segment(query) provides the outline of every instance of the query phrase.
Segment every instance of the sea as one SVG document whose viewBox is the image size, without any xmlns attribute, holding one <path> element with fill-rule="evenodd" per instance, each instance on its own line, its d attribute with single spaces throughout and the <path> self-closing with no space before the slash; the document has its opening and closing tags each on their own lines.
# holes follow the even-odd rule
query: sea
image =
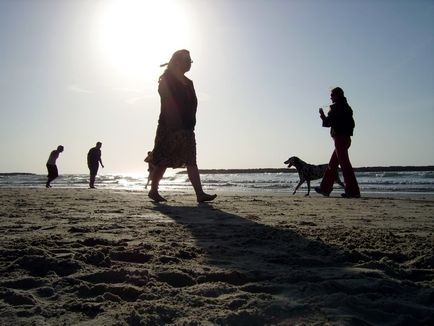
<svg viewBox="0 0 434 326">
<path fill-rule="evenodd" d="M 201 173 L 203 188 L 207 191 L 246 192 L 275 192 L 291 194 L 299 181 L 298 173 L 280 172 L 250 172 L 236 173 L 229 172 L 225 173 Z M 362 193 L 401 194 L 413 193 L 424 194 L 434 194 L 434 171 L 377 171 L 375 172 L 356 172 L 357 179 Z M 147 172 L 142 174 L 102 174 L 97 176 L 96 184 L 97 188 L 106 189 L 140 191 L 146 191 Z M 16 173 L 18 174 L 0 174 L 0 187 L 45 187 L 46 175 Z M 192 187 L 185 173 L 174 172 L 179 170 L 168 170 L 160 185 L 160 191 L 192 191 Z M 85 174 L 64 174 L 52 182 L 53 187 L 66 188 L 88 188 L 89 175 Z M 306 193 L 308 184 L 304 183 L 296 193 Z M 315 192 L 313 187 L 319 185 L 320 180 L 311 181 L 311 192 Z M 338 192 L 342 188 L 336 184 L 335 188 Z"/>
</svg>

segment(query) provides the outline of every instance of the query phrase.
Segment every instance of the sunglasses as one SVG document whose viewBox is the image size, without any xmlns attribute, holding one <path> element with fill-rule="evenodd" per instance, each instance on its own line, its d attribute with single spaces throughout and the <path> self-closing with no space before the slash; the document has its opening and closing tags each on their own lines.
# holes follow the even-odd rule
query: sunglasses
<svg viewBox="0 0 434 326">
<path fill-rule="evenodd" d="M 183 58 L 182 60 L 186 62 L 187 63 L 193 63 L 193 59 L 192 61 L 191 58 Z"/>
</svg>

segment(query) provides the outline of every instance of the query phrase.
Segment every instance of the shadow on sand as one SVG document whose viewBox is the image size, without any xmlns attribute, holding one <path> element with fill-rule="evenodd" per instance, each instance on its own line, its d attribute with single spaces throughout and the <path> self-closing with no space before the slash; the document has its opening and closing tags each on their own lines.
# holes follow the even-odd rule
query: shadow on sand
<svg viewBox="0 0 434 326">
<path fill-rule="evenodd" d="M 246 273 L 265 274 L 269 278 L 274 278 L 282 272 L 286 274 L 293 268 L 299 267 L 320 268 L 341 262 L 347 259 L 346 255 L 326 245 L 321 241 L 310 240 L 300 235 L 296 232 L 288 228 L 265 225 L 253 220 L 217 209 L 210 204 L 200 204 L 196 206 L 176 206 L 156 205 L 155 210 L 167 216 L 190 230 L 198 246 L 205 251 L 209 263 L 222 268 L 235 270 Z"/>
<path fill-rule="evenodd" d="M 156 205 L 154 209 L 189 229 L 196 243 L 206 256 L 208 264 L 222 272 L 208 275 L 202 282 L 224 282 L 232 285 L 243 291 L 269 296 L 262 304 L 256 303 L 254 316 L 246 320 L 240 319 L 224 320 L 223 323 L 235 324 L 248 322 L 287 324 L 315 321 L 323 319 L 341 324 L 371 325 L 388 323 L 395 324 L 422 324 L 433 319 L 433 309 L 429 308 L 429 293 L 413 283 L 405 284 L 405 275 L 391 271 L 357 251 L 344 248 L 334 248 L 319 239 L 308 239 L 287 224 L 277 225 L 268 225 L 261 223 L 257 217 L 251 216 L 244 217 L 220 210 L 209 204 L 201 204 L 197 206 L 176 206 Z M 420 299 L 418 305 L 411 297 L 420 297 L 428 294 L 428 299 Z"/>
</svg>

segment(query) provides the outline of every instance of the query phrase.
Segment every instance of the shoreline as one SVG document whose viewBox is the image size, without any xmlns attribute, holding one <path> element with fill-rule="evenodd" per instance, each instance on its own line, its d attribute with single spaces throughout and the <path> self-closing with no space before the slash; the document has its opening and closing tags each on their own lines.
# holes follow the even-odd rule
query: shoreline
<svg viewBox="0 0 434 326">
<path fill-rule="evenodd" d="M 196 325 L 201 324 L 249 325 L 278 324 L 430 324 L 434 322 L 434 257 L 432 251 L 434 223 L 434 196 L 368 196 L 357 199 L 331 197 L 260 193 L 235 193 L 219 192 L 215 202 L 198 204 L 192 191 L 161 191 L 169 202 L 155 205 L 146 197 L 146 191 L 72 188 L 40 188 L 0 188 L 0 226 L 3 236 L 0 240 L 0 303 L 0 324 L 138 324 Z"/>
<path fill-rule="evenodd" d="M 25 185 L 8 185 L 4 186 L 0 186 L 0 190 L 10 190 L 19 189 L 23 190 L 28 189 L 54 191 L 57 189 L 66 190 L 82 190 L 94 192 L 115 192 L 140 193 L 147 194 L 150 189 L 139 189 L 132 187 L 128 188 L 114 187 L 112 188 L 104 186 L 100 187 L 96 186 L 96 189 L 91 189 L 87 186 L 81 185 L 74 186 L 56 185 L 49 189 L 42 185 L 37 186 L 33 185 L 29 186 Z M 244 190 L 217 190 L 204 187 L 205 192 L 215 193 L 221 196 L 268 196 L 281 196 L 290 198 L 293 197 L 305 197 L 306 189 L 299 189 L 295 195 L 292 194 L 293 188 L 278 190 L 263 189 L 255 190 L 248 189 Z M 380 191 L 362 191 L 360 199 L 367 198 L 419 198 L 434 199 L 434 192 L 426 192 L 396 191 L 392 192 Z M 184 190 L 165 188 L 162 186 L 160 190 L 160 194 L 189 195 L 194 196 L 194 190 Z M 326 198 L 345 199 L 340 196 L 344 189 L 338 188 L 328 197 L 321 196 L 312 190 L 309 196 L 305 198 Z"/>
</svg>

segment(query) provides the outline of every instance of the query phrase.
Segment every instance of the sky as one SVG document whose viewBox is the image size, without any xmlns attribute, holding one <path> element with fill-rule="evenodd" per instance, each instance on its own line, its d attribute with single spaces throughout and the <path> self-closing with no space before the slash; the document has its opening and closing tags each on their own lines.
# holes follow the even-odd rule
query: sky
<svg viewBox="0 0 434 326">
<path fill-rule="evenodd" d="M 350 154 L 353 166 L 434 165 L 434 1 L 430 0 L 303 0 L 118 0 L 0 0 L 0 172 L 21 172 L 46 173 L 45 165 L 51 151 L 61 144 L 66 148 L 57 161 L 60 173 L 87 173 L 86 153 L 98 141 L 102 142 L 103 173 L 146 173 L 145 155 L 153 146 L 160 106 L 157 90 L 159 77 L 164 70 L 158 66 L 168 61 L 174 51 L 185 48 L 190 51 L 193 64 L 187 75 L 194 83 L 199 102 L 197 116 L 196 136 L 199 168 L 280 168 L 291 155 L 313 164 L 327 163 L 333 150 L 329 129 L 321 127 L 318 109 L 330 105 L 330 89 L 341 86 L 353 110 L 356 123 Z"/>
</svg>

